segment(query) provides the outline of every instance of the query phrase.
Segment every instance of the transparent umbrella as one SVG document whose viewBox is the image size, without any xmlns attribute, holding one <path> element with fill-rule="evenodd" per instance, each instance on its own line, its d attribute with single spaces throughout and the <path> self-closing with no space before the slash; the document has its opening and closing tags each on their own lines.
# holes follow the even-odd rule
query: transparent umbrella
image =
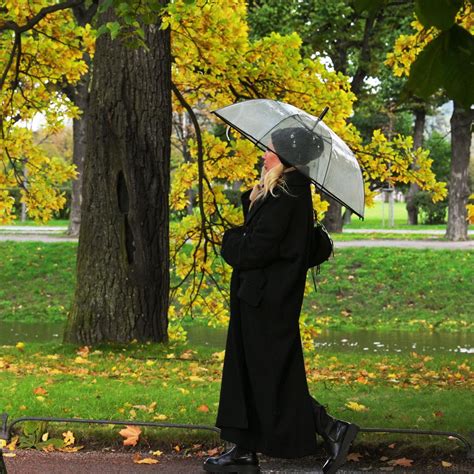
<svg viewBox="0 0 474 474">
<path fill-rule="evenodd" d="M 264 151 L 268 149 L 276 153 L 283 162 L 296 168 L 310 179 L 321 190 L 362 218 L 364 214 L 364 183 L 360 167 L 354 155 L 344 141 L 323 122 L 322 117 L 315 117 L 292 105 L 268 99 L 255 99 L 238 103 L 215 110 L 213 113 Z"/>
</svg>

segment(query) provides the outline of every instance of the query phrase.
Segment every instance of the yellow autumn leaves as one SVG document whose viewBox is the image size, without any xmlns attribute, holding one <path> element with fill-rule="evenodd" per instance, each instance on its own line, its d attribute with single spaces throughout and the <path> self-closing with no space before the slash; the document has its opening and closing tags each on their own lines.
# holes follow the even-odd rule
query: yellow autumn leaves
<svg viewBox="0 0 474 474">
<path fill-rule="evenodd" d="M 51 219 L 53 212 L 65 207 L 65 194 L 58 190 L 60 186 L 76 177 L 74 167 L 68 164 L 60 157 L 49 158 L 35 142 L 31 122 L 38 112 L 43 112 L 46 120 L 46 133 L 53 133 L 62 127 L 62 119 L 80 117 L 80 111 L 61 91 L 65 84 L 75 84 L 88 70 L 83 58 L 84 53 L 93 54 L 94 36 L 90 26 L 80 27 L 74 23 L 71 10 L 65 10 L 47 16 L 35 26 L 35 30 L 23 33 L 21 37 L 21 55 L 18 63 L 13 32 L 7 29 L 0 34 L 0 62 L 3 72 L 11 57 L 14 66 L 9 69 L 3 86 L 0 90 L 0 114 L 2 118 L 2 130 L 0 143 L 0 223 L 9 223 L 15 218 L 11 190 L 18 188 L 18 180 L 26 180 L 27 191 L 21 189 L 21 199 L 27 206 L 30 217 L 36 220 L 45 222 Z M 22 25 L 43 8 L 51 4 L 46 0 L 39 0 L 32 3 L 26 0 L 5 1 L 1 19 Z"/>
</svg>

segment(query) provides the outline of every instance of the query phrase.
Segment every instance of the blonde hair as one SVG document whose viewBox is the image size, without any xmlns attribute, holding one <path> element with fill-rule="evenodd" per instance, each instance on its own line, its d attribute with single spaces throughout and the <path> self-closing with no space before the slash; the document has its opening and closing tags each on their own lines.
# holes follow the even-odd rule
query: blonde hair
<svg viewBox="0 0 474 474">
<path fill-rule="evenodd" d="M 274 191 L 277 186 L 289 195 L 293 195 L 289 191 L 287 187 L 286 181 L 284 177 L 285 167 L 282 163 L 278 163 L 278 164 L 274 166 L 267 172 L 263 166 L 262 173 L 259 185 L 260 188 L 254 200 L 251 201 L 249 208 L 251 208 L 254 202 L 259 199 L 264 199 L 269 193 L 276 198 Z"/>
</svg>

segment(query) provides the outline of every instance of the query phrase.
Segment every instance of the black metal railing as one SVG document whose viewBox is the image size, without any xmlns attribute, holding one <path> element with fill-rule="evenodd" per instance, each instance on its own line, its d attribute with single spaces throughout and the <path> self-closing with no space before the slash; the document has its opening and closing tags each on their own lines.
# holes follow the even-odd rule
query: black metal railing
<svg viewBox="0 0 474 474">
<path fill-rule="evenodd" d="M 7 442 L 10 440 L 13 427 L 21 422 L 30 421 L 40 421 L 60 423 L 77 423 L 98 424 L 146 426 L 160 428 L 172 428 L 193 429 L 206 430 L 220 433 L 220 429 L 214 426 L 191 424 L 167 423 L 158 422 L 136 421 L 90 419 L 76 418 L 35 417 L 22 417 L 14 419 L 8 425 L 8 413 L 1 414 L 0 438 Z M 467 459 L 474 459 L 473 443 L 463 436 L 455 432 L 407 429 L 397 428 L 360 428 L 360 432 L 398 433 L 414 435 L 423 435 L 442 436 L 454 438 L 460 441 L 466 449 L 466 455 Z M 0 474 L 6 474 L 6 469 L 3 461 L 2 450 L 0 448 Z M 470 435 L 474 438 L 474 432 Z"/>
</svg>

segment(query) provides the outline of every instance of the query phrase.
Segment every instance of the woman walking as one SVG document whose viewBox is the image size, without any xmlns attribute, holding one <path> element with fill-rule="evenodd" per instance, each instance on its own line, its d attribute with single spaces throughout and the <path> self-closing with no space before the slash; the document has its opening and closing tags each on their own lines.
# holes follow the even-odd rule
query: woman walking
<svg viewBox="0 0 474 474">
<path fill-rule="evenodd" d="M 242 195 L 245 225 L 225 231 L 221 252 L 223 258 L 233 269 L 230 287 L 230 319 L 227 337 L 218 413 L 215 425 L 221 429 L 220 438 L 235 443 L 233 448 L 219 456 L 210 457 L 203 463 L 204 470 L 212 472 L 259 472 L 257 452 L 279 458 L 295 458 L 315 454 L 317 446 L 316 433 L 321 435 L 329 452 L 329 457 L 323 467 L 324 473 L 334 473 L 344 462 L 350 446 L 358 431 L 358 426 L 330 417 L 322 406 L 309 394 L 298 322 L 304 294 L 311 231 L 314 223 L 309 179 L 280 158 L 297 149 L 307 151 L 292 157 L 294 164 L 304 166 L 321 145 L 310 133 L 298 128 L 287 128 L 273 131 L 268 147 L 277 153 L 268 150 L 263 156 L 264 166 L 260 183 Z"/>
</svg>

